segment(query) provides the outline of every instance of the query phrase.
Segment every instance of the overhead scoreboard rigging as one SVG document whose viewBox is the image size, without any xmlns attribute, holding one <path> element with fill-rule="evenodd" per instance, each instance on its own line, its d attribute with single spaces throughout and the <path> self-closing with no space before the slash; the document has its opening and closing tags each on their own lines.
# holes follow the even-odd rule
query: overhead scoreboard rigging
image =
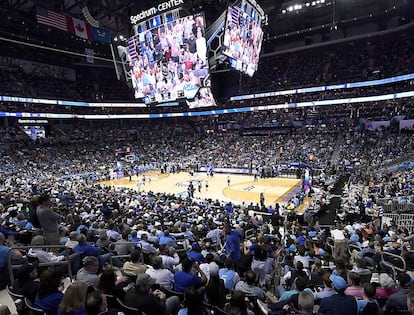
<svg viewBox="0 0 414 315">
<path fill-rule="evenodd" d="M 238 1 L 228 7 L 227 14 L 223 13 L 220 18 L 222 22 L 212 24 L 217 30 L 207 30 L 203 13 L 198 13 L 182 16 L 184 0 L 170 0 L 158 4 L 130 17 L 134 35 L 126 40 L 126 46 L 118 47 L 119 56 L 123 56 L 123 64 L 125 76 L 132 86 L 135 98 L 143 101 L 149 106 L 175 106 L 184 101 L 190 109 L 201 107 L 215 106 L 216 102 L 211 87 L 211 79 L 210 72 L 212 56 L 220 55 L 220 59 L 227 58 L 232 66 L 236 69 L 251 76 L 256 71 L 263 37 L 261 25 L 266 18 L 263 10 L 255 0 L 246 0 Z M 210 44 L 214 36 L 219 37 L 219 49 L 211 50 Z"/>
</svg>

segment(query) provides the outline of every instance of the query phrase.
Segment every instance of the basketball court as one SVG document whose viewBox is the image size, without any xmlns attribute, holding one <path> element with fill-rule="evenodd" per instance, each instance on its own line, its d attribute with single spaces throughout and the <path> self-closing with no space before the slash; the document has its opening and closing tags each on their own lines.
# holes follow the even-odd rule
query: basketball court
<svg viewBox="0 0 414 315">
<path fill-rule="evenodd" d="M 121 179 L 101 182 L 101 184 L 113 186 L 127 187 L 142 192 L 152 191 L 153 192 L 170 193 L 182 196 L 187 196 L 188 192 L 188 187 L 191 181 L 194 187 L 194 197 L 217 199 L 220 201 L 230 201 L 236 204 L 244 203 L 249 204 L 253 201 L 253 204 L 260 203 L 260 193 L 264 194 L 266 206 L 286 203 L 290 198 L 301 186 L 301 179 L 291 178 L 281 178 L 283 177 L 259 179 L 255 181 L 253 176 L 246 175 L 222 174 L 214 174 L 213 178 L 204 173 L 195 173 L 192 177 L 188 172 L 161 174 L 152 172 L 137 176 L 132 176 L 131 180 L 127 177 Z M 227 182 L 230 178 L 230 183 Z"/>
</svg>

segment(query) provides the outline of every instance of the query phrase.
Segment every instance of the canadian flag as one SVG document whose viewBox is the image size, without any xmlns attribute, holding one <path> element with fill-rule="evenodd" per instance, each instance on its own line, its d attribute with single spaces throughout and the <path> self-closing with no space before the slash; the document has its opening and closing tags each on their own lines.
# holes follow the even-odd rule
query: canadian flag
<svg viewBox="0 0 414 315">
<path fill-rule="evenodd" d="M 67 20 L 68 30 L 69 32 L 76 35 L 77 36 L 88 40 L 92 40 L 92 32 L 91 25 L 88 23 L 79 19 L 72 17 L 68 17 L 68 22 Z"/>
</svg>

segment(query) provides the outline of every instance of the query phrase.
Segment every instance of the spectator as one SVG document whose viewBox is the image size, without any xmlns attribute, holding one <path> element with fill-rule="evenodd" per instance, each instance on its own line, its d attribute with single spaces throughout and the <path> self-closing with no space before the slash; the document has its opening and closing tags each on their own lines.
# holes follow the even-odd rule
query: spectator
<svg viewBox="0 0 414 315">
<path fill-rule="evenodd" d="M 380 287 L 377 287 L 376 292 L 376 296 L 374 296 L 378 299 L 388 299 L 388 297 L 395 293 L 396 293 L 395 283 L 393 279 L 386 273 L 382 273 L 379 275 L 379 279 Z"/>
<path fill-rule="evenodd" d="M 179 292 L 184 293 L 185 289 L 189 287 L 200 287 L 206 284 L 207 279 L 203 271 L 199 267 L 198 263 L 192 261 L 191 259 L 185 258 L 182 262 L 182 271 L 177 271 L 174 275 L 174 285 L 175 291 Z M 191 272 L 194 267 L 200 275 L 200 277 Z"/>
<path fill-rule="evenodd" d="M 58 315 L 86 315 L 85 303 L 88 287 L 85 283 L 79 282 L 72 282 L 66 290 L 58 310 Z"/>
<path fill-rule="evenodd" d="M 398 291 L 390 296 L 383 309 L 390 312 L 397 310 L 399 312 L 403 311 L 407 311 L 407 296 L 411 289 L 411 280 L 410 276 L 406 273 L 401 273 L 397 275 L 397 278 L 399 285 Z"/>
<path fill-rule="evenodd" d="M 268 257 L 272 257 L 273 253 L 272 249 L 267 243 L 266 239 L 262 233 L 257 236 L 257 243 L 252 245 L 248 248 L 251 255 L 253 255 L 253 260 L 251 264 L 251 269 L 256 275 L 258 282 L 260 286 L 264 286 L 266 277 L 266 274 L 268 274 Z"/>
<path fill-rule="evenodd" d="M 345 280 L 340 276 L 335 275 L 331 275 L 330 279 L 336 292 L 337 293 L 329 297 L 322 298 L 320 304 L 319 312 L 322 314 L 351 315 L 358 315 L 358 309 L 357 302 L 354 297 L 345 295 L 345 291 L 347 284 Z"/>
<path fill-rule="evenodd" d="M 124 277 L 118 277 L 113 269 L 106 268 L 99 276 L 98 284 L 98 288 L 103 294 L 107 295 L 107 302 L 109 308 L 115 308 L 117 305 L 115 298 L 120 298 L 118 299 L 124 300 L 125 292 L 123 289 L 128 284 L 124 281 Z M 113 296 L 112 300 L 108 300 L 108 296 Z"/>
<path fill-rule="evenodd" d="M 125 298 L 125 304 L 131 307 L 137 308 L 149 315 L 158 315 L 162 314 L 166 315 L 175 314 L 177 313 L 179 305 L 179 300 L 177 296 L 173 296 L 166 299 L 166 294 L 159 290 L 157 290 L 150 292 L 151 287 L 155 284 L 155 279 L 151 278 L 148 274 L 140 274 L 137 278 L 136 283 L 136 287 L 127 291 Z"/>
<path fill-rule="evenodd" d="M 224 284 L 224 280 L 219 278 L 219 266 L 214 262 L 209 263 L 209 273 L 210 277 L 206 285 L 206 289 L 205 293 L 207 302 L 211 305 L 217 306 L 223 308 L 225 304 L 226 300 L 226 289 Z"/>
<path fill-rule="evenodd" d="M 60 245 L 60 240 L 59 223 L 61 219 L 60 215 L 55 212 L 50 208 L 51 206 L 50 196 L 47 194 L 42 194 L 38 199 L 39 204 L 36 211 L 36 215 L 38 219 L 48 244 L 53 245 Z"/>
<path fill-rule="evenodd" d="M 45 311 L 47 315 L 56 315 L 58 311 L 60 305 L 63 299 L 64 294 L 62 292 L 64 289 L 64 285 L 62 277 L 62 272 L 55 268 L 50 268 L 41 273 L 40 281 L 38 293 L 35 299 L 34 306 L 41 309 Z"/>
<path fill-rule="evenodd" d="M 161 256 L 163 262 L 163 266 L 171 271 L 173 271 L 175 266 L 176 266 L 180 263 L 180 259 L 178 255 L 175 251 L 175 248 L 166 246 L 161 246 L 160 249 L 160 258 Z"/>
<path fill-rule="evenodd" d="M 224 263 L 224 268 L 219 269 L 219 275 L 220 279 L 224 280 L 225 288 L 230 291 L 234 290 L 235 286 L 240 280 L 239 274 L 233 269 L 234 263 L 233 264 L 233 259 L 231 257 L 227 257 Z"/>
<path fill-rule="evenodd" d="M 230 314 L 247 315 L 255 315 L 252 311 L 247 308 L 247 305 L 245 301 L 245 295 L 242 291 L 235 290 L 232 294 L 230 301 L 225 305 L 224 310 L 226 312 Z"/>
<path fill-rule="evenodd" d="M 13 265 L 25 262 L 23 255 L 18 249 L 9 250 L 9 245 L 10 247 L 14 246 L 14 236 L 9 236 L 7 241 L 7 245 L 5 244 L 6 240 L 5 235 L 0 232 L 0 289 L 5 288 L 9 281 L 8 260 L 9 255 Z"/>
<path fill-rule="evenodd" d="M 80 265 L 80 253 L 74 253 L 69 256 L 62 255 L 57 255 L 52 252 L 46 252 L 43 248 L 35 247 L 29 249 L 29 255 L 38 259 L 39 262 L 44 263 L 57 263 L 62 262 L 68 259 L 70 263 L 72 273 L 76 273 L 79 269 Z M 41 235 L 38 235 L 32 238 L 31 245 L 34 246 L 40 246 L 45 245 L 45 237 Z M 60 267 L 62 271 L 66 274 L 68 273 L 68 267 L 69 266 L 65 265 Z"/>
<path fill-rule="evenodd" d="M 238 268 L 238 262 L 241 256 L 240 243 L 241 242 L 243 238 L 241 234 L 238 230 L 232 230 L 232 229 L 229 223 L 224 224 L 224 229 L 226 236 L 227 234 L 225 246 L 222 253 L 228 257 L 232 257 L 234 265 L 234 268 L 237 272 Z"/>
<path fill-rule="evenodd" d="M 322 278 L 323 279 L 324 287 L 322 291 L 319 291 L 315 293 L 315 300 L 319 300 L 326 297 L 329 297 L 335 294 L 335 291 L 332 286 L 332 282 L 330 279 L 330 273 L 325 273 Z"/>
<path fill-rule="evenodd" d="M 108 311 L 108 307 L 106 297 L 103 293 L 98 290 L 88 293 L 85 304 L 86 307 L 87 315 L 117 315 L 119 310 L 115 309 L 109 309 Z"/>
<path fill-rule="evenodd" d="M 348 275 L 348 284 L 349 284 L 345 291 L 345 294 L 353 296 L 357 299 L 362 299 L 364 295 L 364 289 L 360 284 L 360 277 L 358 273 L 353 272 L 349 272 Z"/>
<path fill-rule="evenodd" d="M 194 287 L 190 287 L 185 290 L 184 295 L 184 307 L 179 310 L 178 315 L 190 315 L 194 314 L 201 315 L 207 315 L 210 313 L 209 312 L 204 305 L 202 296 Z"/>
<path fill-rule="evenodd" d="M 407 298 L 407 308 L 410 313 L 410 314 L 414 314 L 414 291 L 412 291 L 408 293 Z"/>
<path fill-rule="evenodd" d="M 140 274 L 145 273 L 145 272 L 148 268 L 148 266 L 144 264 L 139 261 L 141 257 L 141 252 L 139 249 L 135 249 L 131 252 L 130 257 L 131 261 L 126 261 L 123 266 L 123 270 L 126 275 L 134 277 L 138 276 Z"/>
<path fill-rule="evenodd" d="M 200 246 L 197 242 L 193 242 L 191 246 L 191 251 L 187 253 L 187 257 L 199 263 L 199 264 L 203 263 L 204 259 L 204 257 L 201 253 L 201 249 Z"/>
<path fill-rule="evenodd" d="M 300 314 L 307 315 L 312 315 L 314 314 L 313 309 L 314 311 L 314 300 L 313 295 L 307 292 L 300 292 L 298 298 L 298 308 L 300 312 Z"/>
<path fill-rule="evenodd" d="M 100 265 L 98 259 L 94 256 L 86 256 L 82 261 L 83 265 L 83 269 L 82 267 L 77 273 L 76 276 L 76 280 L 79 281 L 84 282 L 88 285 L 97 288 L 99 279 L 98 273 Z"/>
<path fill-rule="evenodd" d="M 174 281 L 174 275 L 169 269 L 163 268 L 162 267 L 162 258 L 159 256 L 155 256 L 152 260 L 152 267 L 146 270 L 145 273 L 151 276 L 151 278 L 155 279 L 155 283 L 161 286 L 161 288 L 172 289 L 173 289 Z"/>
<path fill-rule="evenodd" d="M 37 292 L 39 288 L 39 282 L 34 280 L 38 277 L 37 267 L 37 263 L 26 263 L 20 267 L 17 271 L 16 278 L 13 284 L 13 292 L 23 295 L 29 299 L 33 304 L 35 299 Z"/>
<path fill-rule="evenodd" d="M 249 296 L 254 296 L 261 300 L 265 299 L 264 298 L 264 291 L 259 287 L 255 285 L 256 281 L 256 276 L 254 272 L 252 271 L 248 271 L 244 280 L 239 281 L 236 285 L 235 290 L 243 291 L 242 292 Z"/>
<path fill-rule="evenodd" d="M 364 285 L 364 295 L 362 300 L 358 300 L 359 315 L 379 315 L 381 310 L 378 303 L 374 298 L 375 294 L 376 291 L 374 286 L 370 283 Z"/>
</svg>

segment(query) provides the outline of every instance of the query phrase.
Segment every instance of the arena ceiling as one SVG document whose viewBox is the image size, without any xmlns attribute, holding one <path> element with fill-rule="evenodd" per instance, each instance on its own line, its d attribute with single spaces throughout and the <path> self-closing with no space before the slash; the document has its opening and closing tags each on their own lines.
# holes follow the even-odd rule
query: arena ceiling
<svg viewBox="0 0 414 315">
<path fill-rule="evenodd" d="M 326 23 L 332 21 L 377 12 L 382 12 L 396 5 L 399 6 L 410 0 L 301 0 L 257 0 L 268 16 L 268 23 L 266 30 L 269 36 L 278 35 Z M 100 26 L 113 32 L 114 36 L 121 35 L 127 36 L 131 34 L 131 26 L 129 22 L 129 17 L 153 6 L 162 1 L 150 0 L 0 0 L 0 7 L 2 15 L 5 13 L 9 15 L 16 14 L 35 15 L 35 6 L 40 6 L 57 9 L 72 16 L 84 18 L 82 8 L 87 7 L 92 18 L 99 22 Z M 184 0 L 183 10 L 188 13 L 204 11 L 208 24 L 214 22 L 232 1 L 220 0 Z M 303 4 L 303 10 L 295 10 L 282 15 L 282 10 L 298 4 Z M 333 5 L 325 5 L 329 2 Z M 309 3 L 309 7 L 304 6 Z"/>
</svg>

